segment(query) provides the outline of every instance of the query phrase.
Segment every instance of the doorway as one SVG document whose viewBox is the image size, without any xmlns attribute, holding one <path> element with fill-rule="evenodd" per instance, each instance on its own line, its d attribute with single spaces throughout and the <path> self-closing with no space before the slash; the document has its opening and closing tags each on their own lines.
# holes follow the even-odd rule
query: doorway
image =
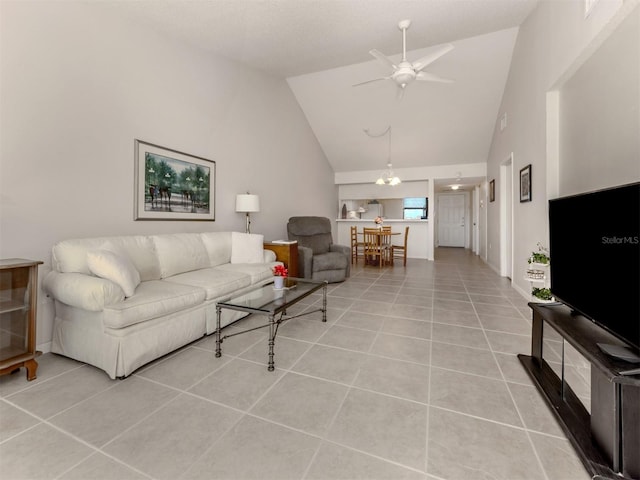
<svg viewBox="0 0 640 480">
<path fill-rule="evenodd" d="M 438 245 L 444 247 L 465 247 L 465 241 L 466 223 L 465 219 L 466 203 L 466 195 L 463 193 L 442 193 L 438 195 Z"/>
<path fill-rule="evenodd" d="M 513 152 L 500 166 L 500 189 L 499 193 L 500 199 L 500 275 L 511 279 L 513 278 L 513 198 Z"/>
</svg>

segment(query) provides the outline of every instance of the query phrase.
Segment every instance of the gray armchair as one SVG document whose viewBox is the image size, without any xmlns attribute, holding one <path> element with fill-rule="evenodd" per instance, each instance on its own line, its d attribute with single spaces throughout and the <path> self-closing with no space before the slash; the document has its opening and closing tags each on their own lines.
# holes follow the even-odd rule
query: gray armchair
<svg viewBox="0 0 640 480">
<path fill-rule="evenodd" d="M 325 280 L 331 283 L 344 281 L 350 275 L 350 247 L 341 245 L 333 244 L 331 230 L 331 224 L 329 219 L 324 217 L 291 217 L 287 225 L 288 239 L 298 241 L 299 263 L 299 277 L 317 280 Z"/>
</svg>

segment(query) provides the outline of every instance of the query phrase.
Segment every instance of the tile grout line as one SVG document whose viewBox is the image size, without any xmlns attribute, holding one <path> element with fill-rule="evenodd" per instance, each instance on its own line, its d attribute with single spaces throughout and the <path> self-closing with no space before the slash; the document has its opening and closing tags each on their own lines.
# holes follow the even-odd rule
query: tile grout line
<svg viewBox="0 0 640 480">
<path fill-rule="evenodd" d="M 517 413 L 528 441 L 539 467 L 544 475 L 545 480 L 550 480 L 533 442 L 528 429 L 521 412 L 510 388 L 503 371 L 496 357 L 488 336 L 483 325 L 482 329 L 485 339 L 489 345 L 491 354 L 497 366 L 512 403 Z M 472 305 L 479 321 L 481 321 L 474 303 Z M 481 326 L 482 322 L 480 322 Z"/>
</svg>

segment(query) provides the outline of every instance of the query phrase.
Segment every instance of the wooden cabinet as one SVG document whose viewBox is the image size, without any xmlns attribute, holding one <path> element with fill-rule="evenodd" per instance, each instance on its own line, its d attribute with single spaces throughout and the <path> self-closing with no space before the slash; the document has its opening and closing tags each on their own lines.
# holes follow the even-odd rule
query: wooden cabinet
<svg viewBox="0 0 640 480">
<path fill-rule="evenodd" d="M 268 242 L 264 242 L 264 249 L 273 251 L 276 255 L 276 260 L 283 262 L 288 271 L 288 275 L 292 277 L 298 277 L 298 246 L 297 242 L 293 243 L 284 244 Z"/>
<path fill-rule="evenodd" d="M 26 367 L 27 380 L 35 379 L 38 365 L 35 358 L 41 354 L 35 350 L 36 336 L 37 277 L 37 268 L 42 262 L 15 258 L 0 260 L 0 375 L 11 373 L 22 367 Z"/>
</svg>

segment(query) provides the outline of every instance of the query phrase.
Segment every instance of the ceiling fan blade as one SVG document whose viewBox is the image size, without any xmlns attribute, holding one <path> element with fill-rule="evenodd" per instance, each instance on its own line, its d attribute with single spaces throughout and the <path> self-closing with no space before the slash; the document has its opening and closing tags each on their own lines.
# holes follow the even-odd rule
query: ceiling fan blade
<svg viewBox="0 0 640 480">
<path fill-rule="evenodd" d="M 437 75 L 431 73 L 425 72 L 419 72 L 416 76 L 416 80 L 421 81 L 428 81 L 444 83 L 452 83 L 455 81 L 454 80 L 441 77 Z"/>
<path fill-rule="evenodd" d="M 425 67 L 439 58 L 450 51 L 455 47 L 449 44 L 443 46 L 426 56 L 412 63 L 413 68 L 417 72 L 421 71 Z"/>
<path fill-rule="evenodd" d="M 379 78 L 367 81 L 352 85 L 354 87 L 355 87 L 383 80 L 388 80 L 391 78 L 389 77 L 383 77 Z"/>
<path fill-rule="evenodd" d="M 398 67 L 394 64 L 392 60 L 379 51 L 375 49 L 371 49 L 369 53 L 378 60 L 395 71 Z"/>
</svg>

